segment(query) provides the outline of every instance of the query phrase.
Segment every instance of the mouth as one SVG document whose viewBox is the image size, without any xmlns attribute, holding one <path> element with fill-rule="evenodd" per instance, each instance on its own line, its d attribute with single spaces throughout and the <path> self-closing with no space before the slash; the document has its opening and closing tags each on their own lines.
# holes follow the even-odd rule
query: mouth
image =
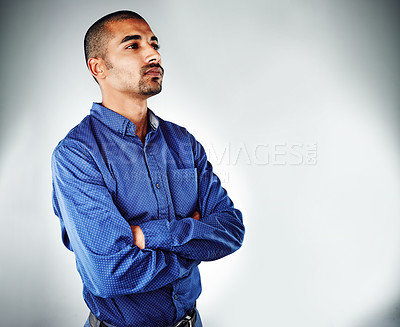
<svg viewBox="0 0 400 327">
<path fill-rule="evenodd" d="M 163 71 L 161 67 L 154 67 L 146 71 L 144 75 L 150 76 L 153 77 L 162 77 L 163 75 Z"/>
</svg>

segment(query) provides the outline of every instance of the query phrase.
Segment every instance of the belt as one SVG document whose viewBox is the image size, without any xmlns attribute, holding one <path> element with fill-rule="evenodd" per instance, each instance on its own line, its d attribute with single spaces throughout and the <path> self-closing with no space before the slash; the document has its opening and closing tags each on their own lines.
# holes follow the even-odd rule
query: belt
<svg viewBox="0 0 400 327">
<path fill-rule="evenodd" d="M 188 313 L 187 313 L 185 317 L 174 325 L 173 327 L 194 327 L 197 319 L 197 312 L 195 308 L 195 307 Z M 94 316 L 92 312 L 90 312 L 89 317 L 89 322 L 91 327 L 111 327 L 113 326 L 100 320 Z"/>
<path fill-rule="evenodd" d="M 197 317 L 196 304 L 195 306 L 183 319 L 178 322 L 172 327 L 194 327 L 197 319 Z"/>
<path fill-rule="evenodd" d="M 101 321 L 96 317 L 94 316 L 92 312 L 90 312 L 89 317 L 89 323 L 91 327 L 108 327 L 113 325 L 104 324 L 106 323 L 102 321 Z"/>
</svg>

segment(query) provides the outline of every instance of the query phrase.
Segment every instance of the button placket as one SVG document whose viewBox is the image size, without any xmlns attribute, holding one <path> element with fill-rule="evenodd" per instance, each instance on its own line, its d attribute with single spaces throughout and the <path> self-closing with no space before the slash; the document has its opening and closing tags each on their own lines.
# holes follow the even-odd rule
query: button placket
<svg viewBox="0 0 400 327">
<path fill-rule="evenodd" d="M 144 147 L 144 152 L 146 163 L 154 189 L 158 204 L 159 219 L 168 217 L 168 205 L 165 192 L 164 185 L 163 177 L 159 171 L 159 168 L 157 162 L 157 154 L 150 150 L 148 144 Z"/>
</svg>

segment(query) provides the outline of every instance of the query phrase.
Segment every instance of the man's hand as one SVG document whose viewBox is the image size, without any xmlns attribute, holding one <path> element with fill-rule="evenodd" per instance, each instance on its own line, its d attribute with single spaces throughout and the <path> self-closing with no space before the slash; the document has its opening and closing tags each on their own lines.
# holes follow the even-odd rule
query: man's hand
<svg viewBox="0 0 400 327">
<path fill-rule="evenodd" d="M 141 249 L 144 249 L 145 247 L 145 238 L 140 226 L 136 226 L 132 225 L 134 226 L 130 226 L 132 231 L 134 242 L 135 245 Z M 196 220 L 200 220 L 201 217 L 199 212 L 195 211 L 192 215 L 191 218 L 192 218 Z"/>
<path fill-rule="evenodd" d="M 199 212 L 195 211 L 191 217 L 196 220 L 200 220 L 201 216 L 200 216 Z"/>
<path fill-rule="evenodd" d="M 145 237 L 142 231 L 140 226 L 130 226 L 132 231 L 134 242 L 135 245 L 141 249 L 144 249 L 145 247 Z"/>
</svg>

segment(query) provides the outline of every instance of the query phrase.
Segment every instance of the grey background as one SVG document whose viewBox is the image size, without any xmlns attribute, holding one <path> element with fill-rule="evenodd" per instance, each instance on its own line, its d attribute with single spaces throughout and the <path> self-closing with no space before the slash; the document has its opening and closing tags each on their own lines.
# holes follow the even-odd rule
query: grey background
<svg viewBox="0 0 400 327">
<path fill-rule="evenodd" d="M 203 144 L 236 205 L 243 211 L 247 231 L 243 248 L 230 257 L 214 262 L 201 264 L 203 291 L 198 304 L 205 326 L 348 327 L 392 327 L 400 325 L 400 239 L 399 37 L 399 1 L 256 0 L 244 1 L 117 1 L 2 1 L 0 13 L 1 36 L 0 207 L 1 212 L 0 321 L 1 326 L 82 326 L 88 313 L 81 295 L 81 281 L 75 269 L 74 256 L 62 246 L 58 221 L 52 212 L 50 157 L 57 142 L 88 113 L 92 102 L 101 100 L 100 93 L 85 67 L 82 46 L 84 33 L 95 20 L 113 10 L 134 9 L 145 17 L 160 40 L 165 75 L 163 92 L 149 101 L 149 107 L 162 117 L 187 127 Z M 310 147 L 316 158 L 307 152 Z"/>
</svg>

